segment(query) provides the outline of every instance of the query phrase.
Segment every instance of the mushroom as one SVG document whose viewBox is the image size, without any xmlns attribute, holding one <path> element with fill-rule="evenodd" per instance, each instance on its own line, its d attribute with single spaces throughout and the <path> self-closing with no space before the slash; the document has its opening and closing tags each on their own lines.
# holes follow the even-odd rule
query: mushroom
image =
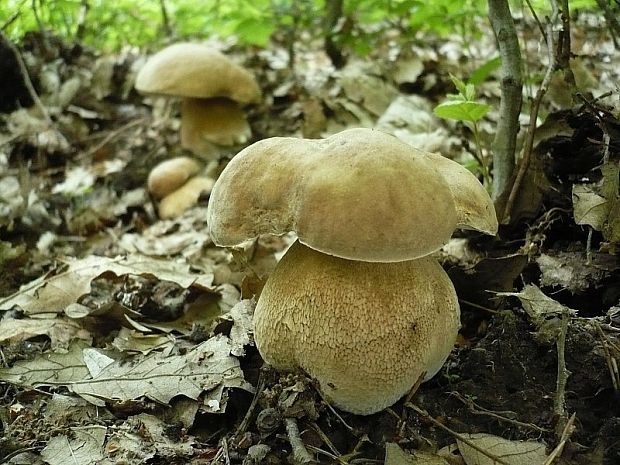
<svg viewBox="0 0 620 465">
<path fill-rule="evenodd" d="M 181 113 L 181 145 L 195 154 L 208 159 L 219 158 L 220 146 L 232 146 L 246 143 L 251 136 L 251 129 L 239 105 L 258 102 L 261 96 L 260 89 L 253 75 L 219 52 L 203 44 L 189 43 L 177 43 L 166 48 L 152 56 L 140 70 L 136 78 L 135 87 L 139 92 L 149 95 L 177 96 L 183 98 Z"/>
<path fill-rule="evenodd" d="M 492 201 L 478 180 L 458 163 L 418 150 L 383 132 L 367 129 L 350 129 L 321 140 L 272 138 L 255 143 L 239 153 L 224 170 L 212 190 L 207 216 L 212 239 L 217 245 L 234 246 L 263 234 L 283 234 L 292 230 L 299 237 L 280 261 L 261 293 L 254 315 L 256 345 L 265 361 L 276 368 L 286 370 L 301 368 L 317 380 L 324 396 L 336 406 L 356 414 L 371 414 L 392 404 L 409 391 L 421 375 L 425 381 L 437 373 L 452 349 L 460 325 L 458 301 L 452 284 L 442 267 L 430 255 L 448 241 L 456 226 L 494 234 L 498 228 Z"/>
<path fill-rule="evenodd" d="M 201 164 L 189 157 L 176 157 L 162 162 L 152 169 L 147 180 L 147 186 L 150 193 L 154 198 L 160 200 L 158 212 L 160 218 L 165 219 L 177 217 L 189 208 L 196 204 L 201 194 L 210 192 L 214 184 L 214 180 L 206 176 L 199 174 L 202 169 Z"/>
</svg>

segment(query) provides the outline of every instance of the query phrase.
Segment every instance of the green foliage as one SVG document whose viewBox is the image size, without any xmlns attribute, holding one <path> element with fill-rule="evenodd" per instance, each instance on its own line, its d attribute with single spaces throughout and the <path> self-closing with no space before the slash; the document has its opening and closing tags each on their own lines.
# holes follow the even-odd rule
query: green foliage
<svg viewBox="0 0 620 465">
<path fill-rule="evenodd" d="M 488 188 L 491 184 L 490 169 L 482 153 L 481 140 L 478 128 L 477 123 L 490 109 L 489 105 L 476 101 L 476 93 L 474 84 L 470 82 L 466 83 L 451 74 L 451 79 L 459 94 L 451 94 L 447 95 L 447 100 L 441 103 L 434 108 L 434 113 L 438 116 L 445 119 L 452 119 L 465 122 L 471 126 L 476 144 L 476 152 L 472 154 L 475 158 L 476 164 L 466 167 L 475 173 L 480 172 L 483 177 L 484 183 Z"/>
<path fill-rule="evenodd" d="M 451 119 L 473 123 L 481 119 L 489 111 L 490 106 L 475 100 L 475 86 L 471 83 L 466 83 L 453 76 L 450 76 L 459 93 L 457 94 L 449 94 L 446 101 L 442 102 L 434 108 L 434 113 L 438 116 L 445 119 Z"/>
<path fill-rule="evenodd" d="M 166 41 L 161 2 L 166 6 L 174 40 L 235 35 L 243 43 L 265 47 L 275 33 L 290 38 L 295 37 L 295 31 L 301 29 L 308 31 L 316 38 L 320 38 L 320 27 L 326 0 L 216 0 L 205 2 L 187 0 L 0 0 L 0 26 L 9 37 L 18 41 L 26 32 L 43 28 L 51 30 L 65 40 L 74 40 L 79 26 L 81 8 L 85 2 L 89 7 L 82 41 L 103 50 L 119 49 L 126 44 L 156 48 Z M 412 39 L 418 31 L 431 32 L 441 36 L 455 33 L 468 38 L 480 35 L 479 21 L 486 21 L 487 0 L 466 0 L 459 2 L 451 0 L 344 0 L 344 16 L 338 42 L 362 55 L 374 50 L 384 38 L 386 29 L 397 29 L 404 40 Z M 570 0 L 571 8 L 596 8 L 596 0 Z M 542 11 L 548 7 L 548 0 L 533 0 L 536 8 Z M 518 3 L 514 7 L 524 10 L 524 4 Z"/>
</svg>

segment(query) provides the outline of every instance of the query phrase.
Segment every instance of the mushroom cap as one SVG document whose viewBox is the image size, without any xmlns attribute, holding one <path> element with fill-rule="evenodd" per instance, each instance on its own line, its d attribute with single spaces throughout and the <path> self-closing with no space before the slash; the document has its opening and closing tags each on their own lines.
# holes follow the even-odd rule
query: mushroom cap
<svg viewBox="0 0 620 465">
<path fill-rule="evenodd" d="M 210 193 L 215 181 L 209 177 L 201 176 L 195 176 L 189 180 L 179 188 L 162 199 L 159 205 L 158 212 L 160 219 L 166 219 L 175 218 L 179 216 L 197 203 L 201 195 Z"/>
<path fill-rule="evenodd" d="M 342 258 L 375 262 L 390 262 L 414 259 L 431 253 L 447 243 L 457 223 L 457 212 L 450 188 L 425 155 L 390 135 L 371 129 L 350 129 L 321 140 L 313 140 L 277 137 L 259 141 L 240 152 L 223 171 L 212 192 L 208 209 L 208 221 L 213 242 L 223 246 L 234 246 L 263 234 L 281 234 L 294 230 L 302 243 L 316 250 Z"/>
<path fill-rule="evenodd" d="M 186 98 L 182 100 L 181 119 L 181 146 L 199 155 L 207 156 L 219 153 L 214 145 L 229 146 L 246 143 L 251 136 L 251 129 L 239 105 L 232 100 L 224 98 L 199 99 L 195 98 Z"/>
<path fill-rule="evenodd" d="M 484 187 L 468 169 L 456 162 L 436 153 L 424 152 L 425 156 L 430 160 L 435 170 L 441 174 L 449 186 L 456 204 L 458 228 L 476 230 L 491 235 L 496 235 L 498 228 L 498 222 L 493 201 Z"/>
<path fill-rule="evenodd" d="M 253 75 L 221 53 L 203 44 L 191 43 L 178 43 L 167 47 L 150 57 L 138 73 L 135 84 L 136 88 L 140 93 L 199 98 L 226 97 L 241 103 L 249 103 L 259 101 L 261 93 L 259 87 Z"/>
<path fill-rule="evenodd" d="M 257 346 L 264 360 L 278 369 L 289 370 L 301 368 L 317 380 L 325 397 L 339 407 L 356 414 L 371 414 L 392 404 L 409 391 L 422 374 L 428 379 L 438 372 L 453 347 L 460 325 L 458 300 L 449 277 L 433 257 L 395 263 L 372 263 L 347 260 L 320 253 L 296 242 L 286 253 L 264 287 L 254 314 L 254 333 Z"/>
<path fill-rule="evenodd" d="M 195 160 L 189 157 L 177 157 L 163 161 L 154 167 L 149 174 L 147 181 L 148 190 L 156 199 L 160 199 L 175 191 L 180 187 L 191 177 L 198 173 L 201 169 L 201 165 Z"/>
</svg>

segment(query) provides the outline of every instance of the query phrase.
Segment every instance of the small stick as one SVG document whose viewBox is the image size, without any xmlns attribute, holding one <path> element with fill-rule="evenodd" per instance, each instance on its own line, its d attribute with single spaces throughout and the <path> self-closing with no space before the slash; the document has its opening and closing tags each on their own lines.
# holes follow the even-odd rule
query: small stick
<svg viewBox="0 0 620 465">
<path fill-rule="evenodd" d="M 597 323 L 596 325 L 597 331 L 601 340 L 603 349 L 605 356 L 606 362 L 610 375 L 614 389 L 617 393 L 620 389 L 620 376 L 618 372 L 618 368 L 614 358 L 611 353 L 608 346 L 608 342 L 606 337 L 602 330 L 601 325 Z"/>
<path fill-rule="evenodd" d="M 434 425 L 447 432 L 460 441 L 461 441 L 497 463 L 504 465 L 510 465 L 510 463 L 495 455 L 483 449 L 466 438 L 462 435 L 451 429 L 435 419 L 427 412 L 411 402 L 404 404 L 408 407 L 413 409 L 417 413 L 433 423 Z"/>
<path fill-rule="evenodd" d="M 91 156 L 102 148 L 106 145 L 113 139 L 121 133 L 145 121 L 147 118 L 138 118 L 112 131 L 108 134 L 97 144 L 88 150 L 86 154 L 87 156 Z"/>
<path fill-rule="evenodd" d="M 284 419 L 288 438 L 292 448 L 293 458 L 293 462 L 300 465 L 317 463 L 310 454 L 306 448 L 301 438 L 297 422 L 295 418 L 288 417 Z"/>
<path fill-rule="evenodd" d="M 340 457 L 341 455 L 330 439 L 322 430 L 315 421 L 311 422 L 310 421 L 310 425 L 321 438 L 326 445 L 327 445 L 334 455 L 336 457 Z"/>
<path fill-rule="evenodd" d="M 512 424 L 516 426 L 534 430 L 540 432 L 547 432 L 548 430 L 531 423 L 527 423 L 512 419 L 502 416 L 479 405 L 472 400 L 463 396 L 458 392 L 454 391 L 451 394 L 466 405 L 467 405 L 471 413 L 477 415 L 485 415 L 506 423 Z"/>
<path fill-rule="evenodd" d="M 234 443 L 241 435 L 245 433 L 247 429 L 255 414 L 258 403 L 258 399 L 264 388 L 265 384 L 265 378 L 263 368 L 259 372 L 259 376 L 254 396 L 248 409 L 241 423 L 240 423 L 232 437 Z"/>
<path fill-rule="evenodd" d="M 331 405 L 330 403 L 323 398 L 323 400 L 327 406 L 340 422 L 352 433 L 354 433 L 354 428 L 347 424 L 345 421 Z M 319 393 L 322 397 L 322 395 L 319 390 Z"/>
<path fill-rule="evenodd" d="M 500 312 L 483 306 L 470 301 L 462 299 L 457 299 L 462 303 L 477 309 L 479 309 L 492 314 L 499 314 Z"/>
<path fill-rule="evenodd" d="M 547 27 L 547 49 L 549 62 L 546 71 L 545 75 L 534 99 L 530 113 L 529 124 L 525 139 L 523 156 L 513 185 L 504 209 L 502 222 L 509 223 L 513 207 L 529 166 L 533 149 L 534 138 L 536 131 L 536 124 L 540 105 L 544 96 L 546 93 L 556 67 L 556 58 L 554 54 L 553 25 L 550 21 Z"/>
<path fill-rule="evenodd" d="M 576 415 L 577 414 L 573 413 L 567 422 L 561 436 L 561 440 L 544 462 L 543 465 L 550 465 L 554 462 L 556 458 L 560 456 L 568 440 L 574 431 L 575 430 L 574 425 Z"/>
<path fill-rule="evenodd" d="M 566 369 L 565 352 L 565 347 L 566 339 L 570 317 L 566 309 L 562 314 L 561 329 L 556 343 L 558 359 L 557 364 L 557 371 L 556 394 L 554 402 L 554 412 L 558 417 L 558 422 L 556 426 L 556 434 L 559 439 L 566 426 L 568 418 L 566 411 L 565 398 L 565 393 L 567 380 L 571 373 Z"/>
</svg>

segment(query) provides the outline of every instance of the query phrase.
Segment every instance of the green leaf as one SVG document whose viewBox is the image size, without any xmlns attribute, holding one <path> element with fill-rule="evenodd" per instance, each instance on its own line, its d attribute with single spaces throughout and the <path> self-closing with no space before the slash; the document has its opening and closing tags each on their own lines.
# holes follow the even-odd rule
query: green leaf
<svg viewBox="0 0 620 465">
<path fill-rule="evenodd" d="M 455 76 L 451 74 L 450 73 L 450 77 L 452 81 L 459 93 L 466 97 L 467 94 L 466 83 Z"/>
<path fill-rule="evenodd" d="M 268 22 L 258 18 L 248 18 L 239 21 L 234 29 L 235 34 L 239 37 L 239 39 L 245 43 L 265 47 L 268 43 L 271 36 L 274 31 L 274 26 Z"/>
<path fill-rule="evenodd" d="M 465 101 L 447 101 L 440 104 L 434 108 L 435 115 L 445 119 L 452 119 L 462 121 L 475 122 L 482 118 L 490 109 L 489 105 L 477 102 Z"/>
</svg>

